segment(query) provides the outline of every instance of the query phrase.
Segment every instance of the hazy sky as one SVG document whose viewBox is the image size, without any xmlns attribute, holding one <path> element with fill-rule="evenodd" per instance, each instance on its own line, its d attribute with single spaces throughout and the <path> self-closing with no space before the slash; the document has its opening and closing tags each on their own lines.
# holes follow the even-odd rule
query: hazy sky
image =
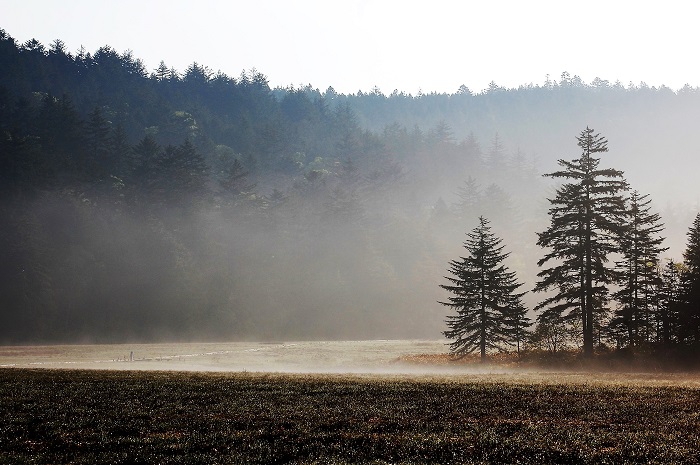
<svg viewBox="0 0 700 465">
<path fill-rule="evenodd" d="M 700 86 L 700 67 L 696 49 L 700 36 L 691 2 L 676 0 L 657 2 L 594 0 L 585 2 L 505 0 L 456 1 L 278 0 L 218 1 L 208 0 L 122 0 L 109 2 L 90 0 L 0 0 L 0 27 L 20 42 L 35 38 L 47 45 L 55 39 L 62 39 L 72 53 L 82 45 L 90 52 L 106 44 L 121 52 L 129 49 L 152 70 L 162 61 L 181 72 L 194 61 L 237 78 L 241 71 L 255 68 L 267 76 L 272 86 L 309 85 L 324 90 L 330 85 L 342 93 L 371 90 L 375 85 L 387 94 L 396 89 L 410 93 L 455 92 L 462 83 L 475 92 L 486 88 L 490 81 L 509 88 L 528 83 L 542 84 L 548 74 L 557 81 L 564 70 L 590 83 L 595 77 L 657 86 L 663 84 L 677 90 L 685 84 Z"/>
</svg>

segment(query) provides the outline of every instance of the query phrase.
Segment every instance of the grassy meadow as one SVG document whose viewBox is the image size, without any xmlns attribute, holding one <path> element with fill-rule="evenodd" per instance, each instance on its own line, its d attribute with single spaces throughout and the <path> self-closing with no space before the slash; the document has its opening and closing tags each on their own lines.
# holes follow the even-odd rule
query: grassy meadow
<svg viewBox="0 0 700 465">
<path fill-rule="evenodd" d="M 146 371 L 69 370 L 0 368 L 0 462 L 4 464 L 186 463 L 291 464 L 364 463 L 368 464 L 559 463 L 698 463 L 700 452 L 700 388 L 697 383 L 630 375 L 590 378 L 583 374 L 573 378 L 552 373 L 545 376 L 447 376 L 214 373 Z"/>
</svg>

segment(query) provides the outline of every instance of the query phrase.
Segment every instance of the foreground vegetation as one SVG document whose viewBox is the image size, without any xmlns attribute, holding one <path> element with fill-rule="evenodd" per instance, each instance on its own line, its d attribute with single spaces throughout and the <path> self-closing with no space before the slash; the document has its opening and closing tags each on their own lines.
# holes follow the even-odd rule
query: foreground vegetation
<svg viewBox="0 0 700 465">
<path fill-rule="evenodd" d="M 688 463 L 697 461 L 697 445 L 700 441 L 700 390 L 695 388 L 599 384 L 541 384 L 485 382 L 455 379 L 233 374 L 193 374 L 175 373 L 0 369 L 0 463 L 481 463 Z"/>
</svg>

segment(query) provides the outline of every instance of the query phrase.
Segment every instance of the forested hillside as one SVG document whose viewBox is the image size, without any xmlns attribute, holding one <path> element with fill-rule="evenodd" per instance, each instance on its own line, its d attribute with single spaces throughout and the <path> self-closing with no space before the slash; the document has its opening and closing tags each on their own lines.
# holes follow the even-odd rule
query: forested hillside
<svg viewBox="0 0 700 465">
<path fill-rule="evenodd" d="M 544 230 L 552 184 L 541 175 L 576 150 L 574 137 L 589 124 L 611 140 L 609 162 L 625 172 L 634 189 L 650 194 L 666 225 L 673 252 L 679 255 L 700 194 L 696 184 L 700 91 L 689 87 L 678 91 L 596 81 L 590 85 L 564 74 L 560 80 L 513 89 L 491 88 L 477 95 L 464 88 L 455 94 L 358 93 L 350 96 L 307 88 L 271 89 L 265 75 L 253 69 L 233 78 L 197 62 L 180 72 L 162 63 L 150 70 L 131 52 L 120 53 L 107 46 L 95 51 L 67 51 L 59 39 L 47 46 L 32 40 L 21 45 L 0 29 L 0 261 L 0 342 L 113 341 L 167 339 L 275 339 L 439 337 L 444 325 L 439 284 L 449 261 L 458 253 L 466 232 L 485 214 L 511 253 L 509 265 L 533 288 L 540 253 L 535 232 Z"/>
</svg>

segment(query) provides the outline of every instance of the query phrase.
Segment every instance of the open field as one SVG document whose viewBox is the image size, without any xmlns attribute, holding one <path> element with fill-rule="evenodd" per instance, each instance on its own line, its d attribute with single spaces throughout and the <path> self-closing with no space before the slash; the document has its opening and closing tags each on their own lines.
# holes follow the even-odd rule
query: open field
<svg viewBox="0 0 700 465">
<path fill-rule="evenodd" d="M 310 341 L 286 342 L 187 343 L 29 346 L 0 346 L 0 367 L 145 370 L 275 372 L 304 373 L 382 373 L 410 371 L 413 364 L 401 364 L 402 358 L 418 353 L 433 356 L 446 353 L 445 341 L 424 341 L 402 340 L 394 341 L 374 340 L 370 341 Z"/>
<path fill-rule="evenodd" d="M 508 375 L 441 376 L 160 372 L 156 371 L 65 370 L 0 368 L 0 463 L 92 463 L 319 463 L 697 463 L 700 450 L 700 388 L 657 383 L 652 379 L 585 382 L 570 382 L 552 373 L 549 382 L 531 382 Z"/>
<path fill-rule="evenodd" d="M 700 372 L 688 373 L 672 370 L 668 364 L 646 364 L 646 368 L 623 363 L 589 366 L 576 359 L 565 359 L 549 364 L 547 369 L 532 363 L 513 363 L 513 356 L 495 357 L 494 363 L 487 365 L 475 363 L 475 358 L 459 361 L 450 360 L 444 340 L 371 340 L 365 341 L 236 342 L 232 343 L 176 343 L 88 345 L 8 346 L 0 346 L 0 368 L 28 368 L 148 371 L 227 372 L 321 374 L 357 374 L 466 377 L 473 381 L 541 383 L 592 383 L 682 386 L 700 388 Z"/>
<path fill-rule="evenodd" d="M 0 347 L 0 464 L 35 463 L 248 463 L 252 464 L 297 463 L 700 463 L 700 376 L 696 373 L 663 372 L 563 371 L 514 368 L 507 363 L 485 366 L 448 360 L 443 341 L 350 341 L 334 342 L 40 346 Z"/>
</svg>

